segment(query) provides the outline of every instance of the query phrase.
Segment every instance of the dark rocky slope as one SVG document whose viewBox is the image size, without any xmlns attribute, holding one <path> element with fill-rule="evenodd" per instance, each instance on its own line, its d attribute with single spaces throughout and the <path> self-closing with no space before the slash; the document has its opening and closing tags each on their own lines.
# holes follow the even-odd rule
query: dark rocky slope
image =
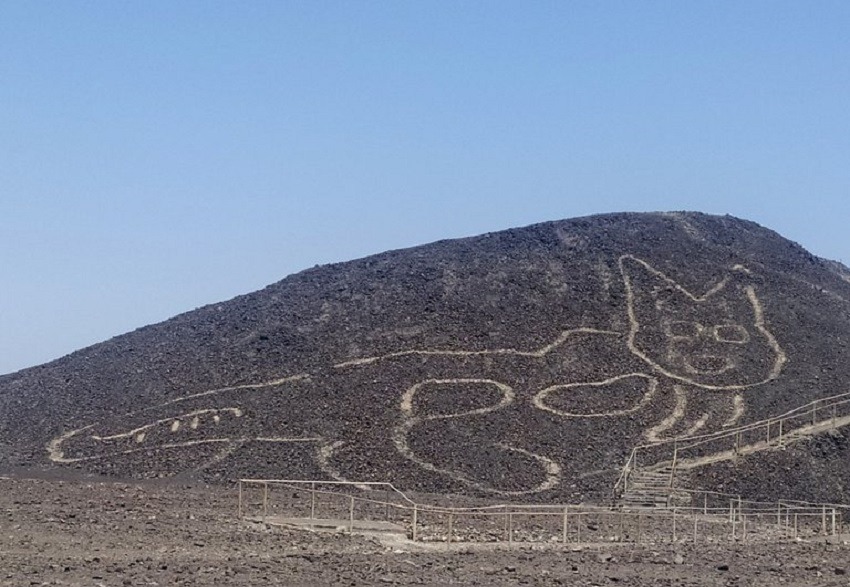
<svg viewBox="0 0 850 587">
<path fill-rule="evenodd" d="M 692 213 L 606 215 L 560 221 L 391 252 L 300 272 L 257 292 L 196 310 L 79 351 L 54 362 L 0 378 L 0 466 L 57 466 L 120 476 L 196 475 L 224 481 L 238 476 L 392 481 L 403 488 L 554 501 L 606 497 L 632 446 L 648 439 L 709 432 L 778 414 L 814 399 L 847 391 L 850 290 L 845 267 L 816 257 L 773 232 L 743 220 Z"/>
</svg>

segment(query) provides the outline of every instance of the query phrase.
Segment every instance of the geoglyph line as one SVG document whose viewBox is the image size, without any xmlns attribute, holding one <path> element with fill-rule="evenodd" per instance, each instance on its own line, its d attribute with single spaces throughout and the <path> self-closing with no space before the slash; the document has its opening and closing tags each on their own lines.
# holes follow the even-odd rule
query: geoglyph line
<svg viewBox="0 0 850 587">
<path fill-rule="evenodd" d="M 753 287 L 748 285 L 744 290 L 754 313 L 754 326 L 762 334 L 775 355 L 774 363 L 768 375 L 762 380 L 750 383 L 733 385 L 712 385 L 698 382 L 692 379 L 672 372 L 653 360 L 636 345 L 635 339 L 640 329 L 640 323 L 635 312 L 635 296 L 632 280 L 624 263 L 629 260 L 639 264 L 649 273 L 668 284 L 672 288 L 696 303 L 703 303 L 726 287 L 731 279 L 727 276 L 703 295 L 696 296 L 676 282 L 644 261 L 630 255 L 620 257 L 619 264 L 626 290 L 627 300 L 627 312 L 630 326 L 626 344 L 632 353 L 666 376 L 704 389 L 721 391 L 740 390 L 764 384 L 777 378 L 787 360 L 787 356 L 771 332 L 766 328 L 763 307 Z"/>
<path fill-rule="evenodd" d="M 547 457 L 505 444 L 493 443 L 501 449 L 530 457 L 542 468 L 544 480 L 536 486 L 527 490 L 507 491 L 491 487 L 457 471 L 435 465 L 418 457 L 408 445 L 408 435 L 415 426 L 428 421 L 454 419 L 489 413 L 506 407 L 517 400 L 512 387 L 498 381 L 473 377 L 452 379 L 435 377 L 418 382 L 402 394 L 399 405 L 401 421 L 392 432 L 392 441 L 400 454 L 425 469 L 448 477 L 475 488 L 505 495 L 520 495 L 544 491 L 558 485 L 562 474 L 560 465 Z M 727 275 L 701 296 L 695 295 L 645 261 L 630 255 L 623 255 L 617 260 L 625 288 L 628 332 L 587 328 L 565 329 L 551 342 L 535 350 L 504 348 L 486 350 L 408 349 L 377 356 L 359 358 L 333 364 L 331 368 L 339 370 L 409 356 L 477 357 L 484 356 L 544 357 L 577 335 L 586 334 L 624 338 L 626 350 L 652 368 L 654 375 L 661 374 L 673 381 L 708 390 L 727 391 L 744 389 L 765 383 L 778 377 L 788 358 L 766 325 L 762 306 L 753 286 L 743 288 L 752 310 L 755 327 L 766 341 L 776 358 L 769 373 L 762 381 L 732 385 L 707 385 L 671 371 L 652 359 L 637 346 L 635 339 L 640 326 L 635 310 L 635 290 L 626 263 L 632 262 L 693 302 L 704 303 L 730 285 L 731 276 Z M 46 446 L 50 460 L 55 462 L 68 463 L 117 457 L 142 450 L 179 448 L 207 444 L 221 444 L 226 447 L 206 465 L 226 459 L 245 442 L 316 442 L 318 466 L 334 479 L 345 480 L 331 465 L 331 457 L 343 443 L 319 437 L 279 437 L 272 434 L 251 438 L 211 438 L 149 446 L 67 459 L 61 447 L 72 437 L 88 432 L 90 442 L 103 443 L 134 437 L 138 445 L 144 445 L 148 429 L 170 423 L 172 432 L 177 432 L 188 419 L 190 428 L 195 429 L 200 425 L 198 418 L 208 414 L 230 413 L 236 417 L 243 415 L 240 407 L 230 406 L 221 408 L 205 408 L 157 420 L 121 433 L 101 436 L 91 433 L 95 424 L 64 433 L 51 441 Z M 556 383 L 536 392 L 531 401 L 535 407 L 566 418 L 610 417 L 626 415 L 644 409 L 656 395 L 660 384 L 658 377 L 644 373 L 630 373 L 595 382 Z M 631 407 L 595 414 L 581 414 L 555 408 L 546 402 L 553 394 L 584 386 L 602 388 L 630 377 L 642 378 L 647 384 L 646 393 Z M 494 386 L 502 395 L 495 404 L 448 414 L 417 415 L 413 399 L 424 385 L 448 385 L 466 383 Z M 133 416 L 172 405 L 240 390 L 251 391 L 310 380 L 310 375 L 303 373 L 258 383 L 224 387 L 191 394 L 127 414 Z M 661 422 L 645 431 L 644 436 L 651 442 L 661 442 L 664 434 L 679 424 L 685 417 L 688 405 L 687 390 L 678 384 L 673 384 L 675 404 L 671 413 Z M 746 404 L 739 393 L 732 400 L 732 414 L 722 425 L 728 427 L 741 420 Z M 691 435 L 705 427 L 711 413 L 703 413 L 684 434 Z M 734 270 L 750 273 L 746 268 L 737 265 Z"/>
<path fill-rule="evenodd" d="M 654 377 L 640 373 L 633 373 L 614 377 L 598 382 L 561 384 L 552 386 L 539 391 L 532 399 L 533 404 L 541 410 L 548 411 L 557 415 L 567 417 L 593 418 L 598 417 L 612 417 L 625 415 L 636 412 L 643 408 L 655 395 L 658 387 L 658 380 Z M 648 388 L 639 402 L 632 407 L 613 411 L 590 414 L 571 413 L 551 407 L 545 403 L 546 399 L 552 392 L 571 389 L 578 387 L 603 387 L 621 380 L 633 377 L 642 378 L 647 381 Z"/>
<path fill-rule="evenodd" d="M 723 428 L 727 428 L 735 425 L 741 418 L 745 412 L 745 403 L 744 399 L 740 394 L 736 394 L 733 398 L 733 412 L 729 418 L 720 426 Z"/>
<path fill-rule="evenodd" d="M 438 466 L 418 457 L 409 446 L 407 438 L 413 428 L 419 424 L 430 421 L 455 419 L 472 415 L 489 413 L 504 408 L 515 401 L 515 394 L 511 387 L 497 381 L 485 379 L 431 379 L 416 384 L 404 392 L 401 399 L 400 409 L 405 418 L 401 424 L 394 429 L 393 441 L 398 452 L 406 458 L 426 470 L 443 475 L 477 489 L 506 496 L 516 496 L 539 492 L 554 488 L 561 480 L 561 467 L 554 460 L 527 450 L 502 443 L 493 444 L 504 450 L 521 454 L 534 459 L 544 472 L 544 480 L 537 485 L 526 490 L 502 490 L 477 481 L 458 471 Z M 413 401 L 416 394 L 424 385 L 432 384 L 437 385 L 458 384 L 475 383 L 492 385 L 501 392 L 501 399 L 495 404 L 461 412 L 418 417 L 414 415 Z"/>
<path fill-rule="evenodd" d="M 203 409 L 190 412 L 172 417 L 161 419 L 124 432 L 107 436 L 90 435 L 92 439 L 98 441 L 109 441 L 136 436 L 145 431 L 165 423 L 178 423 L 187 418 L 196 418 L 201 415 L 212 414 L 217 417 L 219 413 L 226 412 L 233 414 L 237 418 L 242 416 L 242 409 L 235 407 L 226 407 L 228 408 L 208 409 Z M 176 432 L 179 427 L 172 426 L 171 431 Z M 196 424 L 191 428 L 198 428 Z"/>
<path fill-rule="evenodd" d="M 674 427 L 684 416 L 687 403 L 686 392 L 678 385 L 674 385 L 675 405 L 673 412 L 657 425 L 647 430 L 644 434 L 645 438 L 650 442 L 658 442 L 663 440 L 661 434 Z"/>
<path fill-rule="evenodd" d="M 470 351 L 466 350 L 425 350 L 417 349 L 400 351 L 378 356 L 356 359 L 335 364 L 337 369 L 374 363 L 389 359 L 413 355 L 424 356 L 457 356 L 464 357 L 477 356 L 504 355 L 534 357 L 543 357 L 568 340 L 571 336 L 584 333 L 621 336 L 621 332 L 588 328 L 579 328 L 563 331 L 554 341 L 534 351 L 526 351 L 510 348 Z"/>
</svg>

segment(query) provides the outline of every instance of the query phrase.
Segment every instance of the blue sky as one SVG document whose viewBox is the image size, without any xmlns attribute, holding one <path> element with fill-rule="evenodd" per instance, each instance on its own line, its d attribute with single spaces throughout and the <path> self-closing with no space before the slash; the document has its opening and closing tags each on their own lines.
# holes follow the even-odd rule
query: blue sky
<svg viewBox="0 0 850 587">
<path fill-rule="evenodd" d="M 850 263 L 850 20 L 850 2 L 716 1 L 340 1 L 2 1 L 0 11 L 0 374 L 41 363 L 135 328 L 267 285 L 303 268 L 423 243 L 592 213 L 632 210 L 698 210 L 742 216 L 774 229 L 819 255 Z"/>
</svg>

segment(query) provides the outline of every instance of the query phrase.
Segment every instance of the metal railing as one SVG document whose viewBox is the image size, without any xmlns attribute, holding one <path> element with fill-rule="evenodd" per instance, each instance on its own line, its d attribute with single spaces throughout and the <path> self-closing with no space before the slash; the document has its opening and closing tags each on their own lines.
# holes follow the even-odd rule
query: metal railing
<svg viewBox="0 0 850 587">
<path fill-rule="evenodd" d="M 615 542 L 647 543 L 670 542 L 747 542 L 793 540 L 821 535 L 834 535 L 843 533 L 844 517 L 850 506 L 786 501 L 772 503 L 751 501 L 716 493 L 711 501 L 706 491 L 702 505 L 666 509 L 648 508 L 625 509 L 586 505 L 546 505 L 502 504 L 467 507 L 445 507 L 418 503 L 388 483 L 360 483 L 293 480 L 241 479 L 239 483 L 239 518 L 262 522 L 286 524 L 298 520 L 301 526 L 330 526 L 338 530 L 353 532 L 360 528 L 375 529 L 375 523 L 390 523 L 412 541 L 438 543 L 496 543 L 504 545 L 539 544 L 562 545 L 574 543 Z"/>
<path fill-rule="evenodd" d="M 670 488 L 674 486 L 673 479 L 677 469 L 688 468 L 720 461 L 770 448 L 781 447 L 789 442 L 824 431 L 850 424 L 850 393 L 844 393 L 814 401 L 777 416 L 732 429 L 704 435 L 673 439 L 640 445 L 633 448 L 614 486 L 615 497 L 628 490 L 633 473 L 640 467 L 646 470 L 655 470 L 670 467 Z"/>
</svg>

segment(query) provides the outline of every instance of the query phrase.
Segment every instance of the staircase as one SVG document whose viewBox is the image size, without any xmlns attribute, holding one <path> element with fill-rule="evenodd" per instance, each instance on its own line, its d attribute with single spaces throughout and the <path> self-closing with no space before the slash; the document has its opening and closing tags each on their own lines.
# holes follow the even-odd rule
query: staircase
<svg viewBox="0 0 850 587">
<path fill-rule="evenodd" d="M 649 469 L 638 469 L 631 471 L 624 491 L 620 498 L 620 504 L 625 508 L 644 508 L 648 507 L 663 508 L 688 505 L 692 497 L 686 492 L 677 490 L 678 476 L 673 476 L 670 464 Z M 671 478 L 674 482 L 671 487 Z"/>
</svg>

